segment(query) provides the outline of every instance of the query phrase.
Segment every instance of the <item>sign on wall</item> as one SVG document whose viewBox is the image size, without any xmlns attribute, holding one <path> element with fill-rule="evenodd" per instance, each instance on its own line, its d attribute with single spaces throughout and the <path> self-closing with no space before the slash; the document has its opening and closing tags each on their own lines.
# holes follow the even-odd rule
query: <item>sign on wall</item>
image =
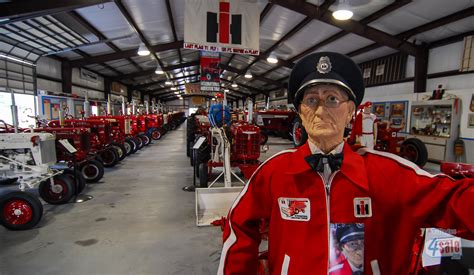
<svg viewBox="0 0 474 275">
<path fill-rule="evenodd" d="M 199 83 L 186 83 L 185 86 L 185 94 L 190 95 L 196 94 L 200 95 L 202 94 L 201 90 L 200 85 Z"/>
<path fill-rule="evenodd" d="M 185 7 L 184 48 L 218 52 L 259 55 L 259 9 L 256 3 L 242 0 L 230 0 L 226 1 L 210 0 L 186 0 Z"/>
<path fill-rule="evenodd" d="M 201 69 L 200 80 L 200 87 L 201 91 L 217 92 L 220 91 L 220 70 L 219 66 L 220 60 L 220 54 L 215 52 L 208 52 L 202 51 L 201 54 L 200 65 Z"/>
<path fill-rule="evenodd" d="M 84 79 L 95 83 L 98 82 L 98 75 L 95 73 L 85 69 L 81 68 L 80 71 L 80 75 L 81 79 Z"/>
</svg>

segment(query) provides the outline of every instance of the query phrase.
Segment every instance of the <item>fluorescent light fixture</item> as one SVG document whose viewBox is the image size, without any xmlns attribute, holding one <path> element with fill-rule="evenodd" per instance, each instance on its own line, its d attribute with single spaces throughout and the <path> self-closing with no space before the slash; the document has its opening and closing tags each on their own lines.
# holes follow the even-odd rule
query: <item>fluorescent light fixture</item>
<svg viewBox="0 0 474 275">
<path fill-rule="evenodd" d="M 9 56 L 2 54 L 0 54 L 1 59 L 2 58 L 5 58 L 13 61 L 25 64 L 31 66 L 36 66 L 35 64 L 25 61 L 21 60 L 21 59 Z"/>
<path fill-rule="evenodd" d="M 229 92 L 229 89 L 224 89 L 224 92 Z"/>
<path fill-rule="evenodd" d="M 179 100 L 183 100 L 183 98 L 181 97 L 179 97 Z"/>
<path fill-rule="evenodd" d="M 235 82 L 234 81 L 231 85 L 232 87 L 237 88 L 238 86 L 239 85 Z"/>
<path fill-rule="evenodd" d="M 213 98 L 212 97 L 212 101 L 215 101 L 217 99 Z"/>
<path fill-rule="evenodd" d="M 174 94 L 178 95 L 179 93 L 179 91 L 175 91 Z"/>
<path fill-rule="evenodd" d="M 146 56 L 150 54 L 150 52 L 147 48 L 144 43 L 140 43 L 140 45 L 138 49 L 137 54 L 140 56 Z"/>
<path fill-rule="evenodd" d="M 0 23 L 3 22 L 9 21 L 11 19 L 7 18 L 3 18 L 5 19 L 0 19 Z"/>
<path fill-rule="evenodd" d="M 168 80 L 169 81 L 165 81 L 165 85 L 172 85 L 173 83 L 172 82 Z"/>
<path fill-rule="evenodd" d="M 252 78 L 253 76 L 250 71 L 249 69 L 245 74 L 245 76 L 244 77 L 248 79 Z"/>
<path fill-rule="evenodd" d="M 175 87 L 171 87 L 172 92 L 173 91 L 176 91 L 178 89 Z"/>
<path fill-rule="evenodd" d="M 155 74 L 160 74 L 158 75 L 164 74 L 164 72 L 159 65 L 158 65 L 156 69 L 155 70 Z"/>
<path fill-rule="evenodd" d="M 278 63 L 278 59 L 276 55 L 272 53 L 272 54 L 269 55 L 266 60 L 267 60 L 268 63 L 274 64 Z"/>
<path fill-rule="evenodd" d="M 339 0 L 339 4 L 337 6 L 336 10 L 332 13 L 333 17 L 337 20 L 347 20 L 353 17 L 353 13 L 350 9 L 350 7 L 346 0 Z"/>
</svg>

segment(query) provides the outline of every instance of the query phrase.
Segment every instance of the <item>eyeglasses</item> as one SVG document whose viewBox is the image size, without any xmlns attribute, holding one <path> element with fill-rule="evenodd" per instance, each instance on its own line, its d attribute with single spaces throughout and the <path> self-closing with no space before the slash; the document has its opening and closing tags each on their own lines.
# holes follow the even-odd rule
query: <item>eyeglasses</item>
<svg viewBox="0 0 474 275">
<path fill-rule="evenodd" d="M 337 108 L 343 103 L 349 101 L 348 99 L 346 100 L 339 99 L 339 98 L 333 95 L 331 95 L 322 100 L 316 97 L 311 96 L 303 99 L 301 103 L 312 109 L 315 109 L 321 105 L 325 106 L 327 108 Z"/>
<path fill-rule="evenodd" d="M 349 251 L 360 250 L 364 249 L 364 240 L 357 240 L 355 241 L 350 241 L 344 244 Z"/>
</svg>

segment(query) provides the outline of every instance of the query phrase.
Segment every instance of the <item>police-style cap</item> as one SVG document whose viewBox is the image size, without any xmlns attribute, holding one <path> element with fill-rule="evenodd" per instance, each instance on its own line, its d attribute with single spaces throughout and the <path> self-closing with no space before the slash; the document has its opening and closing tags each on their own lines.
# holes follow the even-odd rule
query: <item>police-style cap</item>
<svg viewBox="0 0 474 275">
<path fill-rule="evenodd" d="M 360 105 L 363 99 L 365 86 L 364 85 L 362 74 L 358 65 L 352 59 L 345 55 L 333 52 L 320 52 L 307 55 L 296 63 L 290 75 L 288 87 L 288 99 L 289 103 L 293 103 L 297 109 L 304 94 L 304 90 L 314 85 L 321 84 L 335 84 L 343 88 L 349 96 L 350 100 L 354 101 L 356 106 Z"/>
<path fill-rule="evenodd" d="M 364 225 L 362 224 L 340 224 L 336 229 L 336 238 L 339 243 L 345 243 L 350 241 L 364 239 Z"/>
</svg>

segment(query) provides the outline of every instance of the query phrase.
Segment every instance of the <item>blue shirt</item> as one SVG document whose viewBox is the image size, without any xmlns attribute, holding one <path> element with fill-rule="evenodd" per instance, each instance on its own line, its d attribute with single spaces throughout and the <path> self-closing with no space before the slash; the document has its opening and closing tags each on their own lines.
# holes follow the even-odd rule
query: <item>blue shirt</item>
<svg viewBox="0 0 474 275">
<path fill-rule="evenodd" d="M 212 104 L 210 107 L 208 116 L 210 121 L 211 121 L 211 125 L 218 127 L 222 127 L 222 120 L 223 114 L 224 116 L 225 124 L 229 126 L 230 124 L 230 114 L 229 107 L 225 104 L 224 114 L 222 108 L 223 104 L 221 103 L 215 103 L 217 104 Z"/>
</svg>

